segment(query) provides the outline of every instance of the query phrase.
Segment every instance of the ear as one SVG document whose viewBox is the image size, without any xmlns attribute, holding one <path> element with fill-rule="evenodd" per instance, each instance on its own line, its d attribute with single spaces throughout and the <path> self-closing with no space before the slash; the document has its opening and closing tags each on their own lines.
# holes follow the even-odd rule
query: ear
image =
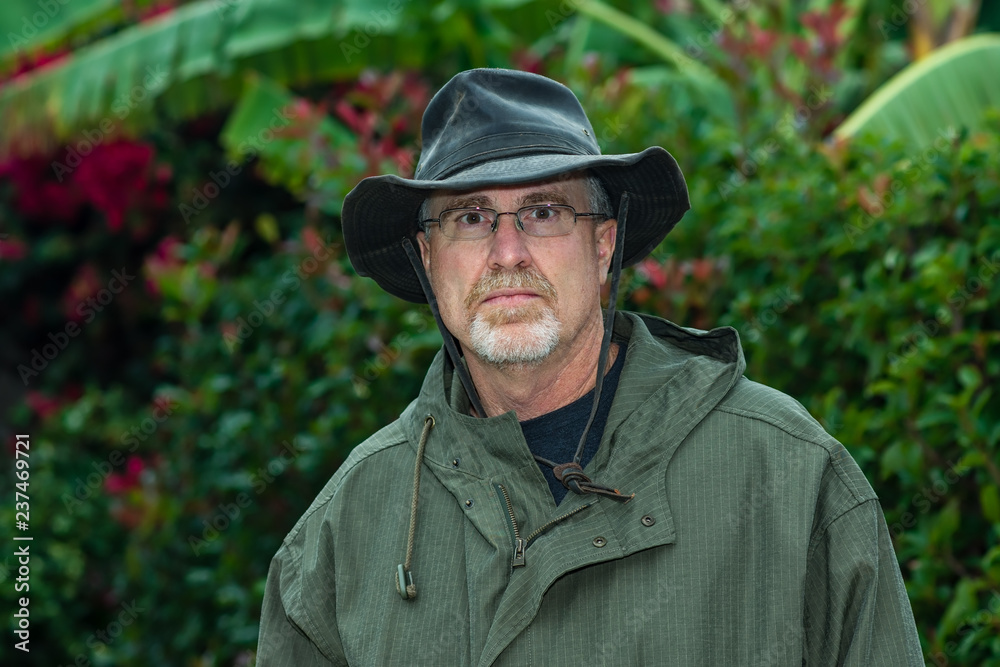
<svg viewBox="0 0 1000 667">
<path fill-rule="evenodd" d="M 608 219 L 601 223 L 595 227 L 595 244 L 597 252 L 598 268 L 600 279 L 602 285 L 606 282 L 613 256 L 617 231 L 617 219 Z"/>
<path fill-rule="evenodd" d="M 425 231 L 422 230 L 417 232 L 416 236 L 418 243 L 425 272 L 430 273 L 431 259 L 431 253 L 430 244 Z"/>
</svg>

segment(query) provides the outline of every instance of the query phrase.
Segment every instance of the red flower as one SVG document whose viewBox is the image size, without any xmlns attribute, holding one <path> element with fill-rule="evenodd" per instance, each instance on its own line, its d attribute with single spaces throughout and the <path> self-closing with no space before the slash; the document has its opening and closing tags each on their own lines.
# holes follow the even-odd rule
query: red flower
<svg viewBox="0 0 1000 667">
<path fill-rule="evenodd" d="M 84 159 L 73 175 L 73 180 L 80 188 L 85 198 L 106 216 L 110 230 L 116 231 L 122 227 L 126 211 L 138 202 L 148 185 L 149 167 L 153 157 L 153 151 L 149 145 L 124 141 L 96 146 L 92 154 Z"/>
<path fill-rule="evenodd" d="M 25 399 L 28 406 L 40 419 L 45 420 L 58 412 L 61 407 L 59 401 L 40 392 L 31 390 L 27 392 Z"/>
<path fill-rule="evenodd" d="M 803 38 L 797 37 L 791 37 L 791 47 L 792 51 L 801 62 L 809 62 L 812 57 L 812 47 L 809 41 Z"/>
<path fill-rule="evenodd" d="M 105 490 L 111 494 L 118 494 L 126 492 L 138 486 L 140 477 L 145 467 L 143 460 L 137 456 L 130 456 L 126 462 L 125 471 L 122 473 L 113 473 L 108 476 L 105 481 Z"/>
<path fill-rule="evenodd" d="M 516 69 L 529 72 L 536 74 L 543 74 L 543 63 L 540 57 L 529 50 L 520 50 L 512 54 L 513 69 Z"/>
<path fill-rule="evenodd" d="M 17 193 L 15 203 L 17 209 L 27 218 L 45 221 L 71 222 L 76 216 L 84 202 L 82 195 L 75 184 L 57 180 L 55 172 L 47 159 L 36 157 L 23 159 L 13 159 L 6 163 L 0 171 L 0 176 L 6 176 L 13 182 Z"/>
<path fill-rule="evenodd" d="M 668 284 L 668 277 L 662 266 L 659 265 L 656 261 L 651 258 L 647 258 L 641 262 L 637 268 L 639 273 L 645 276 L 651 285 L 658 290 L 662 289 Z"/>
<path fill-rule="evenodd" d="M 27 254 L 27 245 L 18 239 L 8 236 L 5 238 L 0 234 L 0 262 L 7 261 L 16 261 L 24 258 Z"/>
<path fill-rule="evenodd" d="M 692 9 L 690 0 L 656 0 L 654 4 L 659 12 L 669 15 L 674 14 L 689 15 Z"/>
<path fill-rule="evenodd" d="M 6 76 L 0 76 L 0 83 L 7 81 L 11 81 L 29 73 L 37 69 L 57 63 L 66 57 L 71 52 L 68 50 L 63 50 L 50 53 L 38 53 L 23 55 L 18 58 L 17 66 Z"/>
<path fill-rule="evenodd" d="M 802 24 L 817 35 L 824 49 L 830 50 L 840 45 L 845 40 L 837 34 L 841 24 L 852 12 L 842 4 L 839 0 L 833 4 L 826 13 L 818 11 L 810 11 L 803 14 L 800 19 Z"/>
<path fill-rule="evenodd" d="M 160 295 L 158 281 L 161 276 L 171 272 L 184 263 L 180 258 L 181 242 L 175 237 L 167 236 L 160 241 L 154 253 L 146 258 L 145 267 L 146 279 L 145 283 L 147 291 L 156 296 Z"/>
<path fill-rule="evenodd" d="M 342 99 L 336 102 L 334 109 L 336 113 L 353 132 L 365 135 L 373 119 L 372 115 L 365 112 L 358 111 L 348 102 Z"/>
<path fill-rule="evenodd" d="M 144 9 L 139 16 L 140 22 L 145 22 L 161 15 L 169 13 L 173 11 L 174 7 L 172 2 L 163 2 Z"/>
<path fill-rule="evenodd" d="M 89 262 L 80 266 L 63 296 L 63 311 L 68 320 L 79 321 L 84 318 L 78 311 L 80 305 L 87 299 L 94 296 L 101 288 L 101 283 L 94 265 Z"/>
<path fill-rule="evenodd" d="M 749 25 L 750 41 L 748 48 L 748 52 L 763 59 L 768 57 L 773 49 L 778 39 L 778 34 L 759 27 L 752 23 Z"/>
<path fill-rule="evenodd" d="M 695 279 L 700 282 L 707 282 L 714 270 L 714 262 L 710 259 L 706 259 L 694 259 L 692 265 L 692 274 Z"/>
</svg>

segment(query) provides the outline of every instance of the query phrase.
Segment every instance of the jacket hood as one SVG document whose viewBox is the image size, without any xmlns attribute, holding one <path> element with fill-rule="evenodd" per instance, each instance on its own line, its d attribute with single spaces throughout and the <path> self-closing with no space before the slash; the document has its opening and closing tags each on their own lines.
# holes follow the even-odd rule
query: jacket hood
<svg viewBox="0 0 1000 667">
<path fill-rule="evenodd" d="M 682 327 L 660 318 L 621 311 L 615 316 L 614 337 L 628 340 L 625 363 L 598 452 L 586 470 L 607 468 L 601 476 L 614 481 L 628 491 L 627 480 L 635 477 L 636 469 L 629 466 L 629 452 L 615 452 L 613 433 L 623 424 L 644 421 L 653 414 L 657 438 L 662 440 L 666 428 L 672 448 L 657 450 L 657 456 L 667 459 L 686 434 L 713 409 L 742 375 L 746 365 L 736 330 L 727 326 L 705 331 Z M 486 479 L 513 465 L 524 468 L 528 476 L 534 472 L 544 493 L 550 493 L 521 433 L 516 416 L 512 411 L 492 418 L 471 417 L 468 397 L 440 351 L 432 363 L 418 397 L 400 417 L 412 443 L 419 441 L 425 417 L 432 414 L 437 422 L 424 454 L 426 462 L 450 469 L 457 458 L 464 472 Z"/>
<path fill-rule="evenodd" d="M 736 330 L 725 327 L 706 332 L 683 328 L 661 319 L 629 313 L 618 313 L 613 328 L 617 338 L 627 340 L 624 365 L 597 452 L 584 469 L 584 474 L 605 484 L 614 479 L 613 492 L 628 501 L 573 493 L 567 494 L 558 506 L 527 444 L 514 411 L 488 418 L 472 417 L 462 383 L 454 379 L 440 352 L 430 367 L 419 397 L 401 414 L 400 425 L 408 434 L 407 441 L 417 448 L 406 559 L 397 569 L 397 592 L 406 600 L 417 596 L 410 567 L 417 530 L 421 471 L 426 468 L 467 512 L 470 523 L 500 553 L 507 535 L 491 517 L 496 515 L 476 507 L 475 498 L 488 498 L 490 488 L 503 495 L 516 552 L 532 542 L 518 539 L 518 524 L 533 537 L 583 510 L 616 532 L 616 549 L 603 549 L 599 561 L 674 542 L 677 534 L 666 487 L 666 469 L 681 442 L 711 412 L 742 376 L 745 365 Z"/>
</svg>

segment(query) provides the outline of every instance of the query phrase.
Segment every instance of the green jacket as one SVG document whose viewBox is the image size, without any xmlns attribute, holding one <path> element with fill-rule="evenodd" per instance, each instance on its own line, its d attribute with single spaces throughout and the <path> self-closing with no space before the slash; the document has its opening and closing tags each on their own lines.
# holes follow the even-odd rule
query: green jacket
<svg viewBox="0 0 1000 667">
<path fill-rule="evenodd" d="M 592 479 L 636 496 L 628 503 L 570 493 L 558 507 L 525 443 L 513 412 L 483 420 L 468 416 L 468 400 L 438 355 L 430 367 L 420 395 L 399 418 L 356 448 L 290 532 L 272 562 L 264 598 L 257 664 L 262 667 L 317 665 L 511 665 L 855 665 L 859 667 L 924 665 L 913 618 L 878 499 L 853 458 L 794 399 L 742 377 L 745 365 L 735 330 L 691 331 L 657 318 L 621 313 L 615 332 L 629 339 L 626 360 L 600 448 L 585 470 Z M 433 415 L 423 462 L 411 569 L 417 598 L 402 600 L 396 588 L 397 567 L 406 557 L 416 451 L 428 414 Z M 523 565 L 514 566 L 515 543 L 510 508 L 524 540 Z"/>
</svg>

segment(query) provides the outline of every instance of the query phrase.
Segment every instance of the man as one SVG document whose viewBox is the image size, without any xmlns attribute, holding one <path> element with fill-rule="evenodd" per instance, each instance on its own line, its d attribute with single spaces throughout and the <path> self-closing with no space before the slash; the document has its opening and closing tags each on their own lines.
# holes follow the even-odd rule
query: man
<svg viewBox="0 0 1000 667">
<path fill-rule="evenodd" d="M 420 395 L 397 420 L 356 448 L 290 533 L 272 562 L 265 594 L 257 665 L 280 665 L 923 665 L 914 623 L 879 502 L 854 460 L 794 399 L 743 378 L 744 361 L 735 330 L 694 331 L 650 316 L 614 312 L 621 267 L 639 261 L 664 238 L 689 206 L 686 185 L 674 159 L 659 146 L 632 155 L 601 156 L 588 118 L 569 89 L 542 76 L 503 70 L 474 70 L 457 75 L 429 103 L 422 126 L 424 147 L 414 180 L 383 176 L 363 180 L 345 199 L 343 222 L 347 250 L 357 270 L 400 298 L 429 303 L 446 342 L 428 372 Z M 602 318 L 600 294 L 611 270 L 610 303 Z"/>
</svg>

